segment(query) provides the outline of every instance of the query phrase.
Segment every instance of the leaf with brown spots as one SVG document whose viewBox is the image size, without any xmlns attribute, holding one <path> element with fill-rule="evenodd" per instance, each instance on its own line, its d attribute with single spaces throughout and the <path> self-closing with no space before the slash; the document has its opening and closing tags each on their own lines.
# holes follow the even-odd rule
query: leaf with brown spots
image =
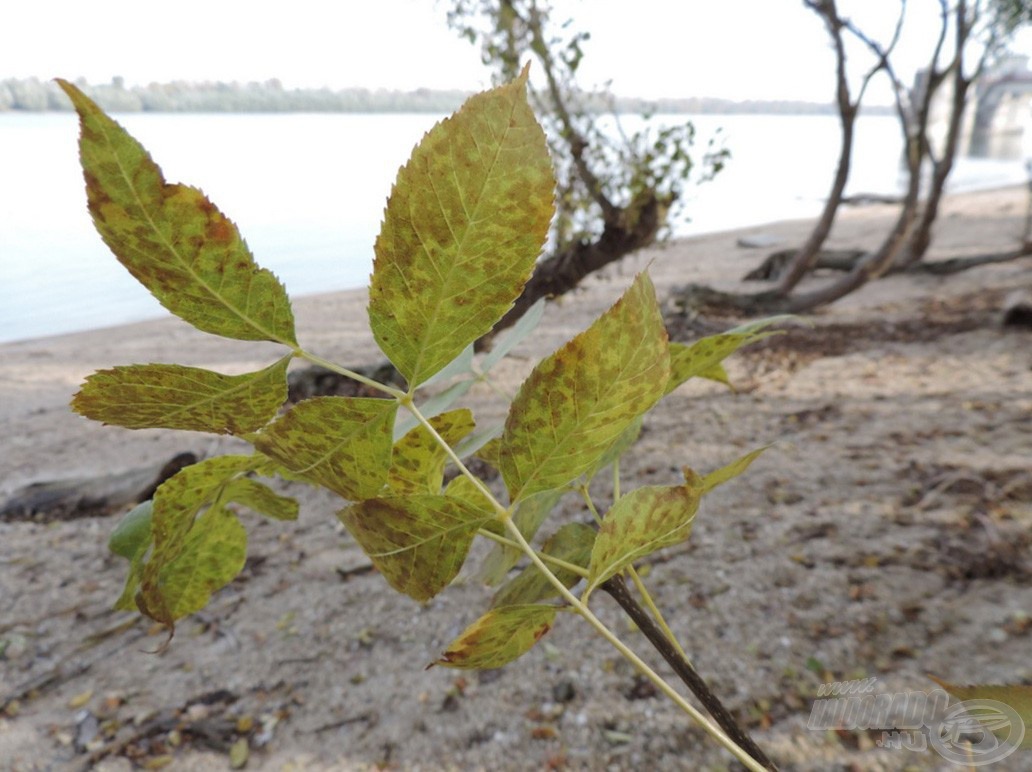
<svg viewBox="0 0 1032 772">
<path fill-rule="evenodd" d="M 640 438 L 643 422 L 643 417 L 639 416 L 617 437 L 607 449 L 591 466 L 585 473 L 585 478 L 589 481 L 607 467 L 619 460 L 622 456 Z"/>
<path fill-rule="evenodd" d="M 660 549 L 687 540 L 699 503 L 702 491 L 700 479 L 692 474 L 686 484 L 678 486 L 648 486 L 637 489 L 620 498 L 605 515 L 593 546 L 585 597 L 599 585 L 640 559 Z"/>
<path fill-rule="evenodd" d="M 185 468 L 162 484 L 154 495 L 150 529 L 150 554 L 145 557 L 137 576 L 130 575 L 128 584 L 138 580 L 135 602 L 140 611 L 159 622 L 172 628 L 175 621 L 204 607 L 213 591 L 223 586 L 240 572 L 246 556 L 246 533 L 234 514 L 225 507 L 234 498 L 229 491 L 232 482 L 249 473 L 258 461 L 254 456 L 228 455 L 205 460 Z"/>
<path fill-rule="evenodd" d="M 459 572 L 478 529 L 492 520 L 492 513 L 458 498 L 441 495 L 415 495 L 368 499 L 344 509 L 337 515 L 377 568 L 393 588 L 419 601 L 427 601 L 447 586 Z"/>
<path fill-rule="evenodd" d="M 157 364 L 124 366 L 92 373 L 73 400 L 71 405 L 77 413 L 91 419 L 132 429 L 149 428 L 164 428 L 240 435 L 255 431 L 272 419 L 287 398 L 286 368 L 291 357 L 285 357 L 267 369 L 243 375 L 229 376 L 202 369 L 169 364 Z"/>
<path fill-rule="evenodd" d="M 441 490 L 445 465 L 448 459 L 447 453 L 423 425 L 418 425 L 394 444 L 388 485 L 392 492 L 399 495 L 422 493 L 439 494 Z M 429 419 L 430 424 L 447 444 L 452 447 L 474 429 L 475 425 L 471 411 L 465 408 L 444 413 Z"/>
<path fill-rule="evenodd" d="M 514 605 L 536 603 L 559 595 L 559 591 L 534 564 L 529 564 L 513 579 L 506 583 L 495 595 L 491 602 L 494 608 Z M 596 533 L 593 527 L 580 523 L 568 523 L 557 530 L 542 546 L 542 553 L 584 568 L 588 567 Z M 550 568 L 558 579 L 568 588 L 573 587 L 582 577 L 579 573 L 549 564 Z"/>
<path fill-rule="evenodd" d="M 460 474 L 449 482 L 444 492 L 445 496 L 456 498 L 461 500 L 473 507 L 482 510 L 486 516 L 493 516 L 495 512 L 494 504 L 475 483 L 467 476 Z M 500 530 L 504 533 L 504 526 Z"/>
<path fill-rule="evenodd" d="M 233 479 L 226 488 L 229 499 L 271 519 L 282 521 L 293 521 L 298 519 L 299 505 L 295 499 L 279 495 L 266 485 L 249 477 Z"/>
<path fill-rule="evenodd" d="M 235 339 L 275 341 L 296 349 L 293 315 L 285 289 L 272 273 L 258 267 L 235 226 L 196 188 L 166 183 L 160 170 L 143 147 L 71 83 L 57 81 L 71 100 L 80 118 L 80 158 L 86 181 L 89 208 L 96 228 L 116 257 L 168 310 L 203 331 Z"/>
<path fill-rule="evenodd" d="M 297 501 L 276 494 L 266 486 L 248 476 L 265 462 L 260 456 L 230 455 L 206 460 L 185 468 L 158 488 L 152 501 L 144 502 L 127 515 L 112 534 L 109 544 L 110 550 L 130 561 L 130 569 L 123 592 L 114 607 L 121 610 L 137 610 L 172 628 L 175 621 L 204 607 L 213 592 L 233 579 L 242 568 L 246 554 L 247 535 L 235 514 L 226 507 L 232 502 L 269 517 L 282 520 L 297 519 Z"/>
<path fill-rule="evenodd" d="M 300 402 L 264 429 L 254 440 L 255 447 L 299 478 L 323 486 L 350 500 L 360 500 L 378 495 L 386 483 L 391 463 L 392 427 L 398 404 L 395 400 L 343 397 L 317 397 Z"/>
<path fill-rule="evenodd" d="M 648 411 L 664 394 L 670 371 L 667 336 L 650 278 L 643 272 L 618 301 L 586 330 L 538 364 L 521 387 L 510 408 L 501 441 L 499 465 L 513 502 L 537 492 L 559 488 L 590 469 L 636 419 Z"/>
<path fill-rule="evenodd" d="M 528 605 L 512 605 L 494 609 L 483 615 L 454 640 L 434 664 L 463 669 L 488 669 L 500 667 L 517 659 L 532 648 L 552 627 L 558 609 L 553 606 L 532 604 Z"/>
<path fill-rule="evenodd" d="M 731 385 L 726 372 L 721 364 L 723 360 L 744 346 L 779 333 L 765 328 L 791 317 L 777 316 L 740 326 L 726 332 L 702 338 L 690 344 L 670 343 L 671 376 L 665 390 L 668 394 L 691 378 L 700 377 Z"/>
<path fill-rule="evenodd" d="M 471 343 L 489 331 L 520 294 L 541 251 L 553 213 L 554 180 L 544 134 L 526 101 L 526 70 L 516 81 L 471 97 L 457 113 L 432 128 L 397 175 L 376 244 L 368 312 L 376 342 L 412 386 L 418 386 L 458 356 Z"/>
</svg>

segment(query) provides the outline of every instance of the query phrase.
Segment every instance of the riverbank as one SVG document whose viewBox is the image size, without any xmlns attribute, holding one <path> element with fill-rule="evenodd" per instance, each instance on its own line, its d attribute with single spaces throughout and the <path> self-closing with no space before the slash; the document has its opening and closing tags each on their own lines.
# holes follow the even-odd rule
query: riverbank
<svg viewBox="0 0 1032 772">
<path fill-rule="evenodd" d="M 746 475 L 709 496 L 689 542 L 674 559 L 653 565 L 647 581 L 697 667 L 785 770 L 939 768 L 940 756 L 877 748 L 880 732 L 813 733 L 805 726 L 817 687 L 822 681 L 874 676 L 878 692 L 928 691 L 927 671 L 954 682 L 1028 682 L 1032 586 L 1028 545 L 1032 514 L 1032 336 L 998 327 L 999 305 L 1011 290 L 1032 290 L 1032 261 L 1026 259 L 949 277 L 897 276 L 874 283 L 814 317 L 814 329 L 789 333 L 728 361 L 736 394 L 711 383 L 688 384 L 662 403 L 647 419 L 642 440 L 623 466 L 625 487 L 672 483 L 685 463 L 706 472 L 759 445 L 776 443 Z M 472 674 L 423 667 L 485 607 L 489 593 L 468 577 L 424 607 L 395 595 L 376 574 L 355 572 L 366 560 L 333 516 L 338 500 L 297 487 L 303 510 L 298 524 L 247 522 L 251 535 L 249 566 L 204 612 L 184 622 L 167 652 L 154 654 L 164 637 L 142 624 L 118 630 L 126 616 L 108 611 L 124 580 L 124 566 L 104 549 L 113 520 L 0 524 L 0 699 L 25 690 L 12 717 L 0 718 L 0 758 L 12 769 L 40 769 L 84 760 L 75 739 L 96 751 L 108 731 L 119 740 L 154 729 L 125 749 L 174 757 L 173 769 L 225 769 L 228 745 L 245 734 L 252 742 L 250 769 L 367 769 L 382 763 L 398 769 L 718 769 L 726 758 L 584 627 L 565 618 L 532 654 L 499 672 Z M 233 373 L 256 369 L 276 357 L 276 347 L 213 338 L 171 319 L 0 345 L 0 497 L 33 481 L 108 473 L 162 461 L 185 449 L 206 456 L 228 451 L 233 442 L 184 433 L 103 428 L 69 414 L 66 404 L 83 378 L 95 369 L 132 362 L 171 361 Z M 630 258 L 547 310 L 538 332 L 495 371 L 501 388 L 512 390 L 539 358 L 586 325 L 615 299 L 637 271 L 649 267 L 661 298 L 686 281 L 732 288 L 767 252 L 738 246 L 741 237 L 764 235 L 778 248 L 799 244 L 811 224 L 794 220 L 682 240 Z M 940 259 L 1013 248 L 1023 231 L 1027 192 L 1012 188 L 953 196 L 946 201 L 931 256 Z M 364 291 L 301 298 L 295 305 L 300 340 L 324 357 L 351 364 L 378 360 L 364 317 Z M 844 212 L 828 247 L 872 247 L 886 230 L 895 208 L 877 205 Z M 481 425 L 500 419 L 503 409 L 485 388 L 472 396 Z M 643 652 L 647 649 L 603 598 L 598 611 Z M 579 520 L 583 509 L 571 498 L 556 517 Z M 128 769 L 128 762 L 108 760 L 101 768 Z"/>
</svg>

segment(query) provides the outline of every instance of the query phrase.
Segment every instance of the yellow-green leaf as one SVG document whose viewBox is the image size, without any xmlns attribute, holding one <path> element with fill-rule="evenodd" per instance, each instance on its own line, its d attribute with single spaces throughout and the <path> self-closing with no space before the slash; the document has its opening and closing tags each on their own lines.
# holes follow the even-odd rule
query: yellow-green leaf
<svg viewBox="0 0 1032 772">
<path fill-rule="evenodd" d="M 458 498 L 441 495 L 415 495 L 411 496 L 368 499 L 343 509 L 338 516 L 377 568 L 393 588 L 419 601 L 428 600 L 447 586 L 459 572 L 478 529 L 491 519 L 491 514 Z"/>
<path fill-rule="evenodd" d="M 652 407 L 663 396 L 670 371 L 667 336 L 650 278 L 645 274 L 640 274 L 622 298 L 586 330 L 539 363 L 523 384 L 511 406 L 501 440 L 500 465 L 512 501 L 518 501 L 534 493 L 563 486 L 591 468 L 627 427 Z"/>
<path fill-rule="evenodd" d="M 300 402 L 262 431 L 253 441 L 257 449 L 302 479 L 321 485 L 348 499 L 359 500 L 376 496 L 386 483 L 391 461 L 392 427 L 398 404 L 395 400 L 342 397 L 317 397 Z"/>
<path fill-rule="evenodd" d="M 553 605 L 513 605 L 491 610 L 477 620 L 452 642 L 435 664 L 464 669 L 487 669 L 500 667 L 518 658 L 531 649 L 552 627 L 557 610 Z"/>
<path fill-rule="evenodd" d="M 293 315 L 285 289 L 271 272 L 258 267 L 234 224 L 197 189 L 164 181 L 161 171 L 143 147 L 72 84 L 59 80 L 59 84 L 71 99 L 80 119 L 80 157 L 86 181 L 89 207 L 97 230 L 118 259 L 168 310 L 203 331 L 243 340 L 271 340 L 296 348 Z"/>
<path fill-rule="evenodd" d="M 500 459 L 501 439 L 502 438 L 498 437 L 491 440 L 475 451 L 473 455 L 498 470 L 501 463 Z"/>
<path fill-rule="evenodd" d="M 234 502 L 247 507 L 253 511 L 275 520 L 286 521 L 292 521 L 297 519 L 299 511 L 299 506 L 297 501 L 291 498 L 278 495 L 266 485 L 251 478 L 241 477 L 232 480 L 227 487 L 227 497 Z"/>
<path fill-rule="evenodd" d="M 122 366 L 93 373 L 73 399 L 72 406 L 76 412 L 91 419 L 132 429 L 147 428 L 167 428 L 239 435 L 255 431 L 271 420 L 287 398 L 286 368 L 290 357 L 285 357 L 268 368 L 257 372 L 234 376 L 229 376 L 198 368 L 167 364 Z"/>
<path fill-rule="evenodd" d="M 690 344 L 670 343 L 671 376 L 666 386 L 666 393 L 669 393 L 688 380 L 694 377 L 701 377 L 731 385 L 721 362 L 743 346 L 780 333 L 765 329 L 773 324 L 783 321 L 788 317 L 778 316 L 744 325 L 726 332 L 702 338 Z"/>
<path fill-rule="evenodd" d="M 422 493 L 437 494 L 441 492 L 444 468 L 449 456 L 423 425 L 417 425 L 394 445 L 388 484 L 393 493 L 400 495 Z M 474 429 L 475 425 L 471 411 L 465 408 L 438 415 L 428 420 L 430 424 L 442 438 L 452 447 Z"/>
<path fill-rule="evenodd" d="M 699 373 L 699 377 L 726 385 L 734 391 L 734 387 L 722 363 L 718 363 Z"/>
<path fill-rule="evenodd" d="M 607 449 L 591 466 L 585 473 L 585 477 L 590 481 L 600 472 L 618 460 L 638 439 L 641 433 L 643 421 L 640 415 L 617 437 Z"/>
<path fill-rule="evenodd" d="M 206 604 L 212 591 L 230 581 L 242 568 L 246 552 L 246 534 L 233 513 L 224 508 L 231 497 L 228 492 L 231 482 L 249 472 L 257 462 L 254 456 L 228 455 L 205 460 L 185 468 L 161 485 L 154 496 L 151 523 L 151 551 L 142 568 L 136 602 L 141 611 L 156 620 L 171 627 L 176 620 L 201 608 Z"/>
<path fill-rule="evenodd" d="M 492 599 L 492 608 L 506 606 L 536 603 L 556 596 L 560 593 L 535 564 L 530 564 L 518 575 L 503 586 Z M 588 567 L 596 532 L 591 526 L 579 523 L 570 523 L 563 526 L 544 543 L 541 550 L 545 554 L 584 568 Z M 558 579 L 569 589 L 584 577 L 573 571 L 549 564 L 550 568 Z"/>
<path fill-rule="evenodd" d="M 706 475 L 702 479 L 702 493 L 705 493 L 745 472 L 754 460 L 760 456 L 770 446 L 764 446 L 742 456 L 729 464 Z"/>
<path fill-rule="evenodd" d="M 694 478 L 688 483 L 678 486 L 648 486 L 637 489 L 620 498 L 605 515 L 592 549 L 588 585 L 585 596 L 595 588 L 639 559 L 660 549 L 687 540 L 699 503 L 702 488 Z"/>
<path fill-rule="evenodd" d="M 369 304 L 370 326 L 381 348 L 412 386 L 421 384 L 489 330 L 519 296 L 540 254 L 553 212 L 554 178 L 544 135 L 526 101 L 526 71 L 516 81 L 472 97 L 456 114 L 433 127 L 415 150 L 395 181 L 376 243 Z"/>
<path fill-rule="evenodd" d="M 472 480 L 464 475 L 459 475 L 450 482 L 445 490 L 445 495 L 462 500 L 471 506 L 484 511 L 485 515 L 490 516 L 494 514 L 492 503 Z"/>
<path fill-rule="evenodd" d="M 246 560 L 247 538 L 246 531 L 235 515 L 224 506 L 224 502 L 216 501 L 196 519 L 173 559 L 165 561 L 157 550 L 145 568 L 138 603 L 140 609 L 156 620 L 170 626 L 177 620 L 206 607 L 212 593 L 229 583 L 242 569 Z M 148 578 L 148 569 L 153 565 L 161 567 Z"/>
</svg>

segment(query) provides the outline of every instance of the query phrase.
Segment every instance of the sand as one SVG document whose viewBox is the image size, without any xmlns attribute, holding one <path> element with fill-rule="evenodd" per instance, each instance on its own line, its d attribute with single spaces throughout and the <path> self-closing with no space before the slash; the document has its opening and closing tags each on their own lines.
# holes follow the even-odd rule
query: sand
<svg viewBox="0 0 1032 772">
<path fill-rule="evenodd" d="M 1012 290 L 1032 291 L 1032 259 L 947 276 L 896 276 L 873 283 L 813 318 L 813 323 L 728 360 L 735 393 L 711 382 L 687 383 L 647 417 L 642 439 L 624 463 L 624 486 L 674 483 L 683 464 L 706 472 L 757 446 L 774 443 L 746 475 L 707 497 L 690 540 L 650 568 L 647 581 L 702 675 L 785 770 L 954 769 L 935 753 L 880 749 L 881 731 L 810 731 L 805 724 L 821 682 L 873 676 L 877 692 L 930 691 L 929 672 L 955 682 L 1030 682 L 1032 636 L 1029 536 L 1032 525 L 1032 332 L 998 326 L 1000 305 Z M 0 522 L 0 703 L 22 694 L 0 719 L 0 770 L 81 769 L 92 753 L 121 749 L 99 761 L 97 769 L 130 769 L 128 755 L 173 769 L 228 769 L 231 743 L 249 738 L 249 769 L 663 770 L 729 768 L 730 758 L 669 703 L 642 685 L 630 667 L 582 623 L 565 617 L 531 654 L 499 671 L 473 673 L 423 667 L 485 608 L 490 595 L 469 573 L 425 606 L 393 593 L 375 572 L 347 573 L 367 561 L 333 515 L 341 503 L 329 495 L 292 485 L 303 511 L 296 525 L 247 519 L 251 542 L 246 570 L 204 612 L 183 621 L 172 644 L 160 654 L 161 631 L 109 609 L 123 582 L 125 565 L 105 550 L 113 518 L 52 523 Z M 31 482 L 115 472 L 165 460 L 183 449 L 210 456 L 235 448 L 235 442 L 179 432 L 106 428 L 70 414 L 66 403 L 93 369 L 137 362 L 177 362 L 239 373 L 272 361 L 274 348 L 204 336 L 174 318 L 0 346 L 0 498 Z M 548 309 L 540 329 L 495 372 L 499 387 L 512 391 L 534 363 L 605 310 L 639 270 L 649 267 L 662 299 L 684 281 L 710 282 L 729 289 L 765 252 L 736 246 L 738 237 L 762 235 L 789 247 L 800 242 L 810 223 L 786 222 L 673 242 L 630 258 Z M 930 257 L 939 259 L 1013 248 L 1022 233 L 1027 193 L 1015 188 L 950 197 Z M 309 350 L 349 365 L 379 360 L 364 319 L 364 291 L 297 299 L 298 335 Z M 892 207 L 877 205 L 843 212 L 829 247 L 873 246 L 893 215 Z M 593 600 L 599 614 L 652 662 L 658 660 L 606 597 Z M 502 418 L 505 405 L 484 388 L 471 396 L 481 426 Z M 558 522 L 586 518 L 583 506 L 569 497 L 554 516 Z M 999 762 L 997 769 L 1032 769 L 1028 753 Z"/>
</svg>

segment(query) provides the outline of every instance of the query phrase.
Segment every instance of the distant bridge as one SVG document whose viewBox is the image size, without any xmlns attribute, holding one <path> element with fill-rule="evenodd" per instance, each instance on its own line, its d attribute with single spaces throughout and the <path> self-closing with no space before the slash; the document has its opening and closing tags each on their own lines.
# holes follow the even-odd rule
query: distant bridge
<svg viewBox="0 0 1032 772">
<path fill-rule="evenodd" d="M 1028 57 L 1016 57 L 1009 59 L 994 71 L 990 71 L 977 85 L 973 117 L 970 124 L 970 137 L 968 145 L 968 156 L 1010 159 L 1032 157 L 1032 132 L 1032 72 L 1028 68 Z"/>
</svg>

